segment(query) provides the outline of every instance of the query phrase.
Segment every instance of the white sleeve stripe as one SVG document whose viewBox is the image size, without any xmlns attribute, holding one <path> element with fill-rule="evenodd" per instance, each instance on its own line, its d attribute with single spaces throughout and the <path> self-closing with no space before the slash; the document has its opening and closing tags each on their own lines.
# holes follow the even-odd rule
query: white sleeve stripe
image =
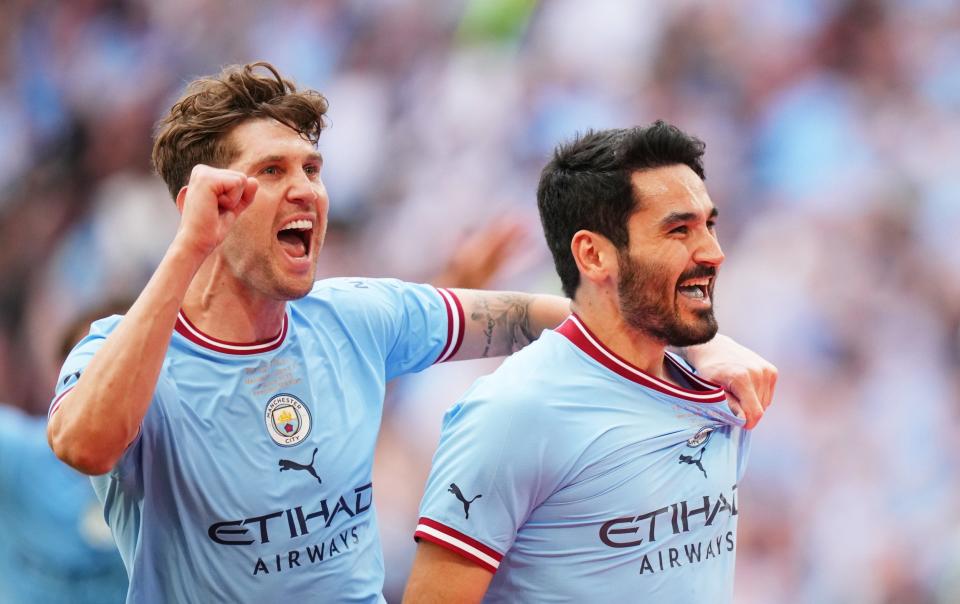
<svg viewBox="0 0 960 604">
<path fill-rule="evenodd" d="M 462 327 L 460 324 L 460 314 L 456 302 L 451 293 L 442 288 L 436 288 L 445 301 L 449 320 L 451 328 L 449 337 L 446 345 L 436 363 L 444 362 L 449 358 L 455 349 Z"/>
<path fill-rule="evenodd" d="M 76 386 L 74 385 L 69 388 L 65 390 L 58 396 L 57 396 L 48 412 L 48 418 L 52 417 L 52 416 L 59 408 L 63 399 Z"/>
<path fill-rule="evenodd" d="M 434 538 L 449 544 L 471 555 L 488 564 L 496 570 L 499 566 L 500 562 L 482 551 L 463 541 L 427 525 L 422 523 L 417 525 L 416 531 L 422 533 L 429 535 Z"/>
</svg>

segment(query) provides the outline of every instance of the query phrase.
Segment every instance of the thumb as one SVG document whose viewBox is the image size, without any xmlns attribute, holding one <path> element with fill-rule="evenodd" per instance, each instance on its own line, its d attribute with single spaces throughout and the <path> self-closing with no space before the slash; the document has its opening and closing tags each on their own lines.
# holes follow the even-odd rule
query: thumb
<svg viewBox="0 0 960 604">
<path fill-rule="evenodd" d="M 247 177 L 243 187 L 243 190 L 237 206 L 237 213 L 241 212 L 247 208 L 254 200 L 259 187 L 259 184 L 256 178 L 252 177 Z"/>
</svg>

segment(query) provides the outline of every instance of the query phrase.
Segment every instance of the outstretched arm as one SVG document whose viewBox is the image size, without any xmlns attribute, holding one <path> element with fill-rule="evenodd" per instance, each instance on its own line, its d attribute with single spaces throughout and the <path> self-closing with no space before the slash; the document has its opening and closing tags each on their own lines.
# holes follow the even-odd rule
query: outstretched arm
<svg viewBox="0 0 960 604">
<path fill-rule="evenodd" d="M 456 289 L 455 293 L 463 306 L 465 323 L 463 343 L 453 360 L 463 360 L 508 355 L 522 348 L 539 337 L 543 330 L 557 327 L 570 313 L 570 300 L 559 296 L 545 295 L 536 295 L 514 292 L 496 292 L 476 290 Z"/>
<path fill-rule="evenodd" d="M 537 339 L 544 329 L 551 329 L 559 325 L 571 312 L 570 300 L 559 296 L 458 289 L 454 291 L 463 305 L 465 317 L 464 341 L 453 360 L 462 360 L 509 355 Z M 772 401 L 778 375 L 777 368 L 760 356 L 727 336 L 718 335 L 708 343 L 681 349 L 680 353 L 695 367 L 700 375 L 723 386 L 731 397 L 731 407 L 746 419 L 746 429 L 755 427 Z"/>
<path fill-rule="evenodd" d="M 488 571 L 460 555 L 428 541 L 420 541 L 403 599 L 403 604 L 474 604 L 480 602 L 486 592 L 493 575 Z"/>
</svg>

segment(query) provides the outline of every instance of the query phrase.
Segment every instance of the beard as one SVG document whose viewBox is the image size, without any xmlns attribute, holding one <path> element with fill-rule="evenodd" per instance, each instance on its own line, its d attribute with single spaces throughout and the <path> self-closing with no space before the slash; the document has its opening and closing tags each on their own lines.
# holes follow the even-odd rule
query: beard
<svg viewBox="0 0 960 604">
<path fill-rule="evenodd" d="M 618 285 L 620 313 L 628 325 L 671 346 L 682 347 L 705 343 L 712 339 L 718 331 L 718 325 L 713 312 L 713 281 L 709 290 L 711 307 L 693 310 L 691 319 L 683 320 L 678 305 L 679 292 L 678 284 L 688 279 L 716 275 L 716 268 L 699 266 L 683 273 L 674 284 L 669 281 L 666 270 L 654 263 L 633 262 L 625 250 L 617 255 L 620 275 Z"/>
</svg>

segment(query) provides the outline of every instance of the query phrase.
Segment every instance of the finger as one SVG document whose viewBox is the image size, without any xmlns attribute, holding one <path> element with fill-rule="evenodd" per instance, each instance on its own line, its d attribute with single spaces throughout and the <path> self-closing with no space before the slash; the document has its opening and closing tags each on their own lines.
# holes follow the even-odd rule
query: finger
<svg viewBox="0 0 960 604">
<path fill-rule="evenodd" d="M 242 173 L 233 171 L 221 170 L 214 175 L 215 179 L 212 185 L 212 189 L 217 198 L 218 204 L 221 210 L 232 210 L 240 200 L 244 191 L 247 176 Z"/>
<path fill-rule="evenodd" d="M 752 372 L 753 389 L 762 410 L 765 410 L 768 405 L 769 398 L 768 393 L 769 389 L 769 385 L 767 381 L 767 377 L 762 369 Z"/>
<path fill-rule="evenodd" d="M 741 398 L 741 402 L 746 418 L 745 428 L 749 430 L 754 428 L 759 422 L 764 414 L 764 410 L 760 402 L 751 391 L 749 394 Z"/>
<path fill-rule="evenodd" d="M 770 367 L 763 367 L 758 371 L 755 381 L 755 387 L 758 399 L 764 410 L 768 408 L 772 401 L 773 393 L 773 389 L 775 385 L 776 377 L 775 371 Z"/>
<path fill-rule="evenodd" d="M 236 208 L 237 213 L 243 212 L 253 201 L 258 190 L 259 184 L 256 178 L 252 177 L 245 177 L 245 181 L 242 190 L 241 196 Z"/>
<path fill-rule="evenodd" d="M 767 381 L 766 398 L 764 406 L 765 410 L 771 404 L 772 404 L 779 375 L 777 368 L 771 365 L 765 372 L 768 376 Z"/>
<path fill-rule="evenodd" d="M 763 414 L 763 408 L 753 387 L 752 382 L 748 379 L 743 380 L 736 380 L 730 383 L 730 391 L 738 400 L 746 420 L 745 429 L 751 429 L 756 426 Z"/>
<path fill-rule="evenodd" d="M 729 407 L 735 416 L 741 419 L 745 419 L 742 408 L 738 400 L 732 394 L 728 393 L 728 397 L 727 398 Z"/>
</svg>

